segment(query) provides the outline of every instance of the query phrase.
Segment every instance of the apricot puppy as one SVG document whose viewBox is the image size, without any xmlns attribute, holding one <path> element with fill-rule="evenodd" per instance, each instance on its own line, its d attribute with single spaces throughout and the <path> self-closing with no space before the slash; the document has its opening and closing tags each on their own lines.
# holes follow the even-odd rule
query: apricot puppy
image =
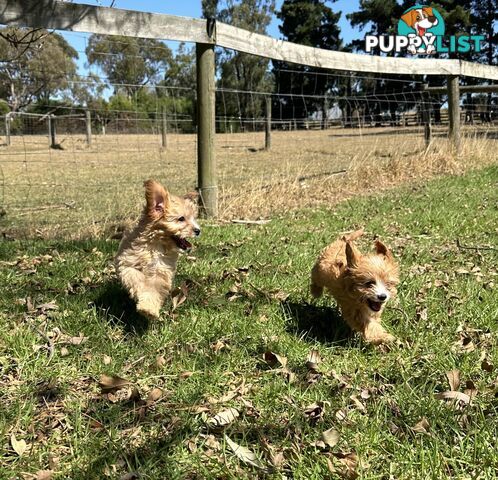
<svg viewBox="0 0 498 480">
<path fill-rule="evenodd" d="M 169 194 L 161 184 L 153 180 L 148 180 L 144 183 L 146 204 L 142 215 L 136 227 L 122 239 L 115 261 L 116 269 L 119 279 L 137 305 L 137 312 L 151 319 L 157 319 L 165 299 L 170 293 L 174 279 L 179 252 L 187 250 L 192 247 L 186 237 L 199 236 L 201 231 L 195 219 L 197 209 L 194 200 L 198 194 L 192 193 L 179 197 Z"/>
<path fill-rule="evenodd" d="M 392 342 L 395 338 L 384 330 L 380 323 L 381 315 L 387 301 L 396 294 L 396 287 L 399 282 L 399 275 L 398 266 L 390 250 L 380 241 L 375 241 L 375 253 L 362 255 L 353 242 L 364 233 L 362 229 L 335 241 L 323 250 L 312 270 L 311 277 L 311 292 L 314 297 L 320 297 L 324 288 L 334 297 L 342 313 L 344 319 L 351 328 L 361 334 L 366 341 L 375 344 Z"/>
</svg>

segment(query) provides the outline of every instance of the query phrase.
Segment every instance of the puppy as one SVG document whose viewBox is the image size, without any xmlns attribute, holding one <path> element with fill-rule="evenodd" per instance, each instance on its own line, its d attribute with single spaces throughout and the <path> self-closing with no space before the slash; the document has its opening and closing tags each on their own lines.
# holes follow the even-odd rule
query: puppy
<svg viewBox="0 0 498 480">
<path fill-rule="evenodd" d="M 424 37 L 431 37 L 434 35 L 426 30 L 430 29 L 438 24 L 437 18 L 434 14 L 432 7 L 421 7 L 423 8 L 412 9 L 401 16 L 401 19 L 410 27 L 415 30 L 416 34 L 409 34 L 409 37 L 413 37 L 417 36 Z M 426 51 L 422 49 L 417 50 L 414 44 L 410 44 L 408 48 L 411 54 L 422 53 L 431 54 L 435 52 L 435 48 L 433 44 L 427 45 Z"/>
<path fill-rule="evenodd" d="M 396 287 L 399 282 L 398 266 L 388 248 L 378 240 L 375 243 L 375 253 L 362 255 L 353 242 L 363 234 L 363 230 L 359 230 L 334 242 L 323 250 L 312 270 L 311 277 L 311 293 L 316 298 L 320 297 L 325 287 L 335 299 L 345 320 L 352 329 L 360 333 L 366 341 L 375 344 L 387 343 L 393 341 L 394 337 L 385 331 L 379 321 L 386 302 L 396 294 Z"/>
<path fill-rule="evenodd" d="M 153 180 L 148 180 L 144 183 L 146 204 L 142 215 L 136 227 L 122 239 L 115 261 L 116 269 L 119 279 L 137 305 L 137 312 L 151 319 L 157 319 L 166 296 L 170 293 L 176 270 L 177 261 L 180 251 L 188 250 L 192 246 L 186 238 L 200 235 L 201 231 L 195 219 L 197 209 L 194 202 L 197 194 L 193 193 L 180 197 L 169 194 L 161 184 Z"/>
</svg>

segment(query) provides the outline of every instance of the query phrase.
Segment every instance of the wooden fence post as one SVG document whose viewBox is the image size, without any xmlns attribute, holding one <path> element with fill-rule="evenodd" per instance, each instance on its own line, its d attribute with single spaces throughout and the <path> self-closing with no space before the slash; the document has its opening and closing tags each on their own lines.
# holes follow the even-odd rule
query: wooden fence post
<svg viewBox="0 0 498 480">
<path fill-rule="evenodd" d="M 92 142 L 92 135 L 91 118 L 91 114 L 90 110 L 87 109 L 85 113 L 86 123 L 86 142 L 88 146 L 91 146 Z"/>
<path fill-rule="evenodd" d="M 48 123 L 49 143 L 49 147 L 52 148 L 56 148 L 56 119 L 55 115 L 48 115 Z"/>
<path fill-rule="evenodd" d="M 161 112 L 161 130 L 162 148 L 165 149 L 167 148 L 167 116 L 166 109 L 163 105 Z"/>
<path fill-rule="evenodd" d="M 432 133 L 431 118 L 432 109 L 429 94 L 425 91 L 427 87 L 427 83 L 423 85 L 422 102 L 422 120 L 424 124 L 424 136 L 426 148 L 428 148 L 430 144 L 431 140 Z"/>
<path fill-rule="evenodd" d="M 5 132 L 6 142 L 6 146 L 10 146 L 11 144 L 11 118 L 10 113 L 7 113 L 5 116 Z"/>
<path fill-rule="evenodd" d="M 323 101 L 322 116 L 322 129 L 328 129 L 328 115 L 329 105 L 327 96 L 325 96 Z"/>
<path fill-rule="evenodd" d="M 196 43 L 196 50 L 197 94 L 198 130 L 198 187 L 203 215 L 208 218 L 218 216 L 218 192 L 216 168 L 216 161 L 214 148 L 215 136 L 215 58 L 214 45 Z"/>
<path fill-rule="evenodd" d="M 271 95 L 269 95 L 265 97 L 266 116 L 265 129 L 265 149 L 268 150 L 271 148 L 271 126 L 272 114 Z"/>
<path fill-rule="evenodd" d="M 455 75 L 449 75 L 447 78 L 448 104 L 449 122 L 449 136 L 455 152 L 458 154 L 460 150 L 460 103 L 459 80 L 459 76 Z"/>
</svg>

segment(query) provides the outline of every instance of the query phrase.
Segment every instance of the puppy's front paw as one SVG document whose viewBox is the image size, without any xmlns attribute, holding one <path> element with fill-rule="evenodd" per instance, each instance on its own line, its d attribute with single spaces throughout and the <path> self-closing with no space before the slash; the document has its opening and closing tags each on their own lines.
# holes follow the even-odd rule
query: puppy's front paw
<svg viewBox="0 0 498 480">
<path fill-rule="evenodd" d="M 432 45 L 428 45 L 427 48 L 427 54 L 434 54 L 435 52 L 436 51 L 434 46 Z"/>
<path fill-rule="evenodd" d="M 153 305 L 150 305 L 145 302 L 139 302 L 137 305 L 137 313 L 151 320 L 157 320 L 159 317 L 159 309 L 155 308 Z"/>
<path fill-rule="evenodd" d="M 385 331 L 383 327 L 377 323 L 373 322 L 363 331 L 363 336 L 366 342 L 376 345 L 387 344 L 395 342 L 396 338 L 392 335 Z"/>
</svg>

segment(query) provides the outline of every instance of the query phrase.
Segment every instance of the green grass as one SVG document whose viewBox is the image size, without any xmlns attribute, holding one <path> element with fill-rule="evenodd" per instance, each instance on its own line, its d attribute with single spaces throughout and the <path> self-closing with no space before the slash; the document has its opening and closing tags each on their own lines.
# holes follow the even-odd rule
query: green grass
<svg viewBox="0 0 498 480">
<path fill-rule="evenodd" d="M 498 295 L 497 285 L 498 168 L 494 167 L 458 177 L 442 178 L 413 189 L 401 189 L 384 196 L 358 198 L 328 210 L 296 212 L 260 226 L 206 225 L 191 258 L 181 258 L 176 284 L 187 283 L 188 299 L 171 314 L 167 304 L 161 323 L 148 324 L 137 317 L 109 268 L 118 242 L 102 240 L 81 242 L 9 241 L 0 242 L 2 294 L 0 298 L 0 478 L 26 478 L 42 469 L 54 470 L 54 478 L 88 479 L 121 477 L 131 471 L 149 479 L 279 478 L 312 479 L 353 477 L 345 468 L 348 460 L 360 459 L 355 468 L 361 479 L 495 478 L 498 467 L 496 390 Z M 365 249 L 376 234 L 391 245 L 402 266 L 398 297 L 385 312 L 383 322 L 401 342 L 390 350 L 368 346 L 343 325 L 329 298 L 312 304 L 308 291 L 309 271 L 319 251 L 341 232 L 365 225 L 368 235 L 361 248 Z M 460 370 L 461 390 L 477 390 L 468 406 L 436 399 L 436 394 L 449 389 L 446 373 L 454 368 Z M 103 395 L 97 383 L 102 374 L 117 375 L 131 381 L 142 400 L 127 400 L 122 390 L 111 397 Z M 263 465 L 278 464 L 266 472 L 241 462 L 230 449 L 225 436 L 256 453 Z M 236 407 L 241 415 L 221 431 L 209 431 L 205 420 L 228 407 Z M 314 444 L 329 427 L 340 433 L 337 445 L 325 449 Z M 306 358 L 314 348 L 321 354 L 320 376 L 307 373 Z M 262 359 L 267 350 L 287 358 L 287 372 L 269 365 Z M 318 419 L 312 420 L 304 409 L 315 402 L 325 402 Z M 12 449 L 11 435 L 28 444 L 22 457 Z M 147 407 L 144 403 L 153 387 L 162 389 L 162 397 Z M 80 345 L 60 343 L 78 335 L 89 337 Z M 423 417 L 429 422 L 426 434 L 413 428 Z M 36 308 L 54 300 L 57 309 Z"/>
</svg>

